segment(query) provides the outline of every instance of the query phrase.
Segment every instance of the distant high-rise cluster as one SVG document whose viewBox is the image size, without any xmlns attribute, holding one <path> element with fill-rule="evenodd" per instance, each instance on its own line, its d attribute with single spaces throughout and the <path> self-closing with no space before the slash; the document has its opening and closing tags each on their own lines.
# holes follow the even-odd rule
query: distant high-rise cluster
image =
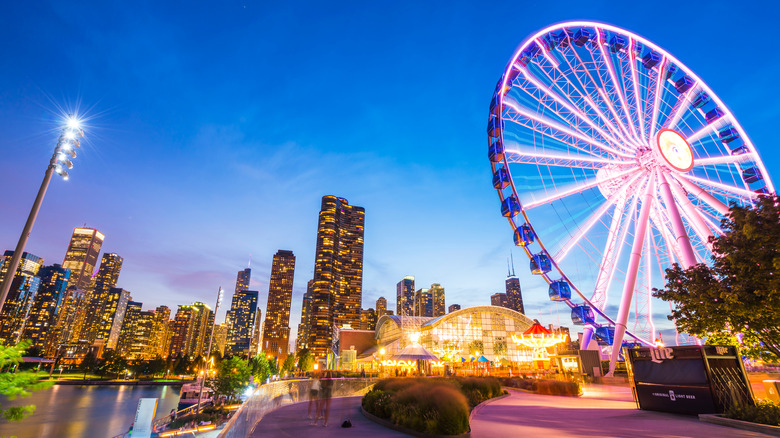
<svg viewBox="0 0 780 438">
<path fill-rule="evenodd" d="M 422 288 L 417 290 L 414 295 L 413 306 L 413 312 L 411 316 L 430 317 L 437 317 L 445 314 L 445 293 L 444 288 L 439 284 L 435 283 L 429 288 Z"/>
</svg>

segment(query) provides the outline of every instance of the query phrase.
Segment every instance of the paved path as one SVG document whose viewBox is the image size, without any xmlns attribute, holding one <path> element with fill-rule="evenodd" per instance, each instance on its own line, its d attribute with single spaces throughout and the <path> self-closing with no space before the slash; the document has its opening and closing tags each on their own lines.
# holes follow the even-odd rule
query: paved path
<svg viewBox="0 0 780 438">
<path fill-rule="evenodd" d="M 514 391 L 510 391 L 510 396 L 481 406 L 473 414 L 471 419 L 472 437 L 481 438 L 522 436 L 527 437 L 562 438 L 587 436 L 592 437 L 622 437 L 639 438 L 650 437 L 763 438 L 768 435 L 700 422 L 697 417 L 637 410 L 629 388 L 598 385 L 588 385 L 582 398 L 547 396 Z M 307 403 L 300 403 L 284 407 L 267 415 L 258 425 L 251 437 L 284 437 L 301 438 L 313 436 L 319 438 L 336 437 L 340 438 L 359 437 L 384 438 L 409 436 L 380 426 L 366 419 L 360 412 L 360 396 L 332 400 L 328 427 L 312 426 L 307 418 Z M 353 428 L 340 428 L 341 422 L 348 417 L 353 424 Z"/>
</svg>

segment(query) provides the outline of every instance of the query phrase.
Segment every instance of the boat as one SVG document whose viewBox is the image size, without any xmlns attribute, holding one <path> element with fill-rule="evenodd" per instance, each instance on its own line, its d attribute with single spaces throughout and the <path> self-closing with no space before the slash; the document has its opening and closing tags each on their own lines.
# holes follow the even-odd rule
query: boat
<svg viewBox="0 0 780 438">
<path fill-rule="evenodd" d="M 181 410 L 197 404 L 201 387 L 201 383 L 189 383 L 182 386 L 180 393 L 180 398 L 177 410 Z M 207 386 L 204 386 L 201 401 L 202 405 L 213 400 L 213 390 Z"/>
</svg>

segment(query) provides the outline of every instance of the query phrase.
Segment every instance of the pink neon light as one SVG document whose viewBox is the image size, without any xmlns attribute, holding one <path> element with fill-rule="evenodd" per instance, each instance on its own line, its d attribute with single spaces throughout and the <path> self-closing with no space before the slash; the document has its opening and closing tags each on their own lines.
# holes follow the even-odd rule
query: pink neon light
<svg viewBox="0 0 780 438">
<path fill-rule="evenodd" d="M 626 99 L 623 93 L 621 85 L 617 82 L 617 76 L 610 58 L 606 54 L 603 44 L 604 43 L 599 37 L 599 42 L 598 46 L 604 63 L 607 67 L 609 73 L 615 88 L 615 92 L 618 96 L 621 102 L 626 117 L 626 121 L 636 141 L 641 142 L 632 122 Z M 599 29 L 595 28 L 598 33 L 600 34 Z"/>
<path fill-rule="evenodd" d="M 641 134 L 641 139 L 644 140 L 649 139 L 646 135 L 644 124 L 644 110 L 642 107 L 642 101 L 640 100 L 639 83 L 635 64 L 636 60 L 635 51 L 636 53 L 636 43 L 633 38 L 629 37 L 629 64 L 630 66 L 634 91 L 634 98 L 636 105 L 637 119 L 638 117 Z"/>
<path fill-rule="evenodd" d="M 570 156 L 547 154 L 542 154 L 511 149 L 506 149 L 505 152 L 511 154 L 517 154 L 521 159 L 524 157 L 536 158 L 554 160 L 559 160 L 565 162 L 578 161 L 597 164 L 631 165 L 636 165 L 636 162 L 632 161 L 621 161 L 587 157 L 581 156 Z M 546 162 L 542 163 L 534 162 L 529 162 L 529 164 L 543 164 L 554 165 L 556 164 Z M 524 163 L 524 161 L 517 160 L 519 161 L 508 161 L 512 163 Z M 567 164 L 559 164 L 562 165 L 569 165 Z"/>
<path fill-rule="evenodd" d="M 589 183 L 561 192 L 549 197 L 524 204 L 522 209 L 526 210 L 572 195 L 597 186 L 598 184 L 621 178 L 641 171 L 641 169 L 630 169 L 630 170 L 619 173 L 611 177 L 600 180 L 593 178 Z"/>
</svg>

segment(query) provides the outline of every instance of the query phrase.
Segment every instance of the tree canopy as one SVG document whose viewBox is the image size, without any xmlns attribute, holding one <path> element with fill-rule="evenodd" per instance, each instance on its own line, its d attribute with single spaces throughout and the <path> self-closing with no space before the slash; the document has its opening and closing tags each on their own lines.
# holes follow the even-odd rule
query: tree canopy
<svg viewBox="0 0 780 438">
<path fill-rule="evenodd" d="M 5 346 L 0 343 L 0 394 L 6 396 L 10 399 L 29 396 L 31 391 L 44 389 L 50 387 L 53 382 L 40 382 L 37 374 L 31 371 L 13 372 L 14 367 L 20 363 L 23 353 L 30 345 L 30 341 L 24 341 L 14 346 Z M 35 409 L 35 405 L 26 405 L 28 406 L 11 407 L 4 409 L 0 409 L 0 415 L 7 420 L 14 421 L 18 421 L 33 413 Z"/>
<path fill-rule="evenodd" d="M 733 343 L 732 335 L 741 338 L 743 353 L 751 357 L 772 361 L 780 360 L 780 204 L 776 195 L 758 198 L 755 208 L 732 206 L 729 214 L 721 223 L 722 234 L 710 240 L 713 254 L 711 267 L 700 263 L 685 270 L 676 264 L 666 270 L 666 284 L 664 290 L 654 289 L 654 296 L 666 301 L 671 301 L 674 307 L 669 319 L 675 321 L 679 330 L 707 339 L 709 343 Z"/>
<path fill-rule="evenodd" d="M 207 384 L 214 392 L 214 396 L 225 396 L 231 400 L 237 399 L 242 391 L 248 386 L 252 370 L 246 360 L 239 357 L 234 356 L 219 363 L 215 377 L 209 380 Z"/>
</svg>

